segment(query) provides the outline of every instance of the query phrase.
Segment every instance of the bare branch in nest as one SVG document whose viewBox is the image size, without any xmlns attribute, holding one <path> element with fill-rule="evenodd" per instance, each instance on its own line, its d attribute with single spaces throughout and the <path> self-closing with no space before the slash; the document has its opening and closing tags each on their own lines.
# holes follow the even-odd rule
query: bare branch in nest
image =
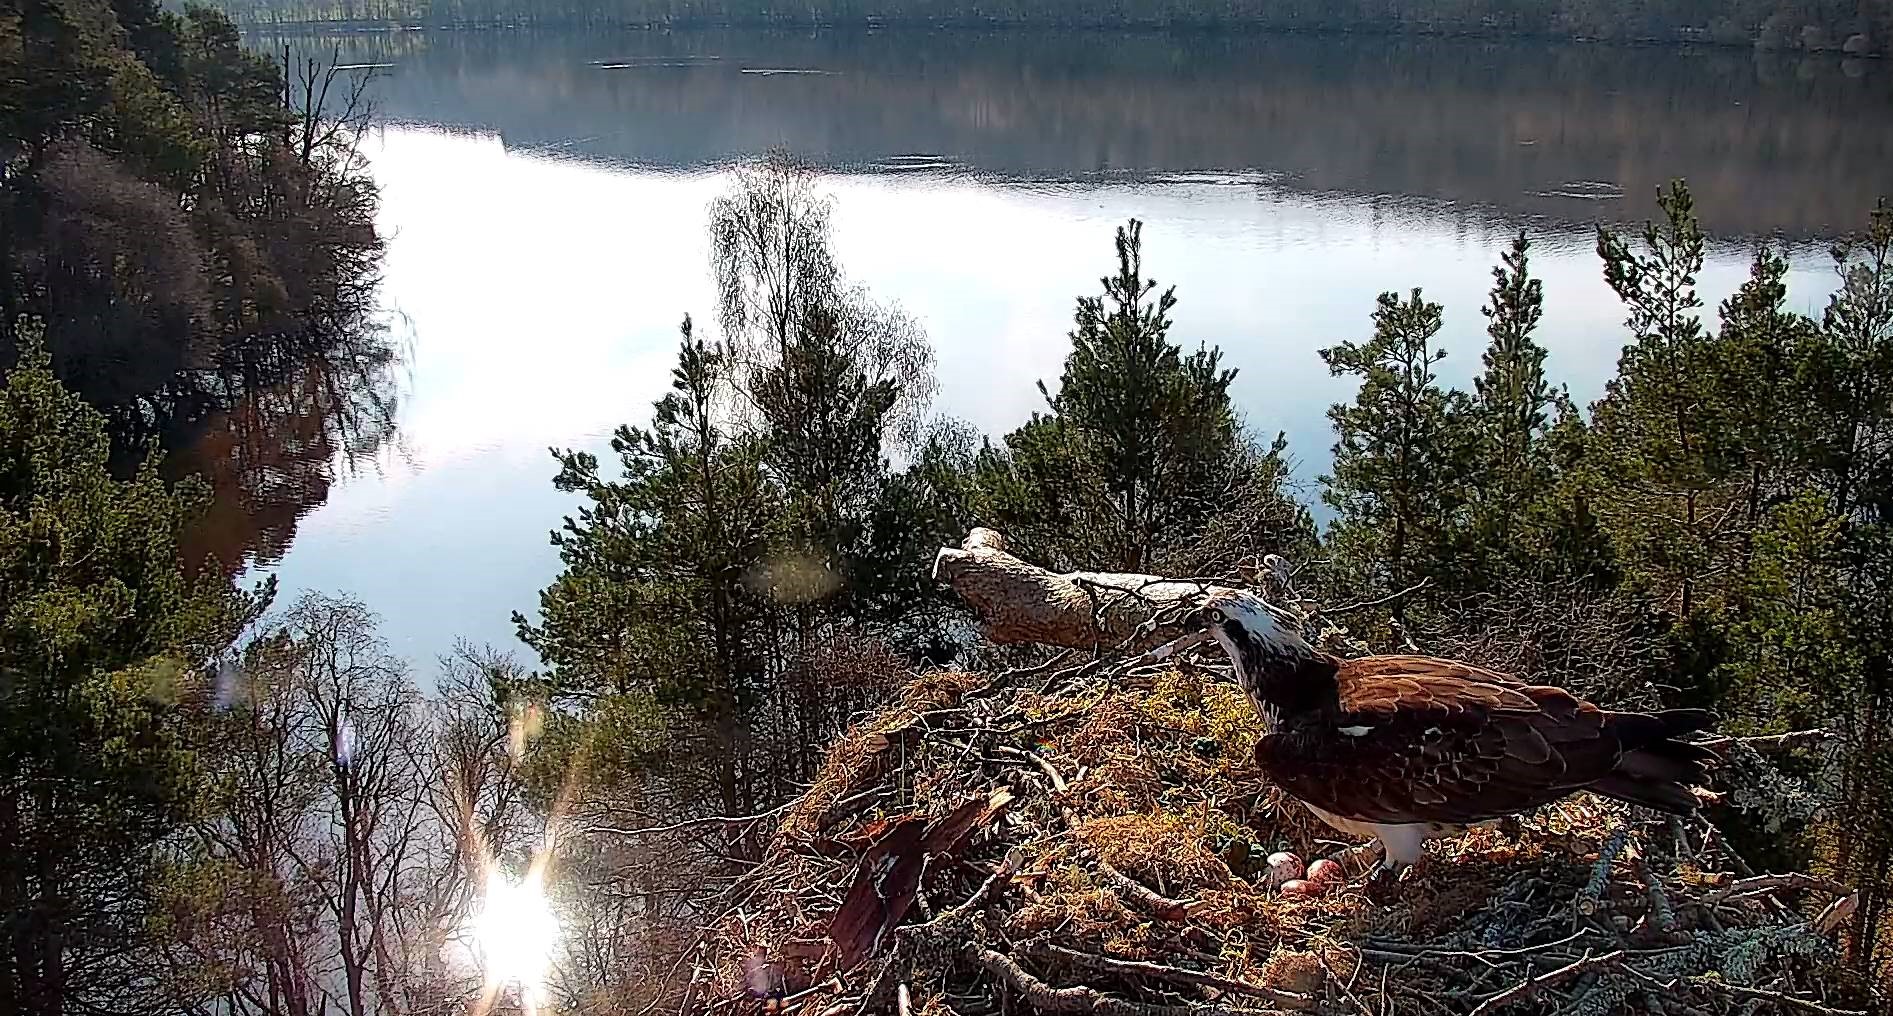
<svg viewBox="0 0 1893 1016">
<path fill-rule="evenodd" d="M 1431 585 L 1431 578 L 1423 578 L 1418 582 L 1403 589 L 1370 600 L 1350 602 L 1336 607 L 1322 609 L 1320 613 L 1327 617 L 1337 617 L 1358 611 L 1388 604 L 1423 590 Z"/>
<path fill-rule="evenodd" d="M 1044 1013 L 1087 1014 L 1094 1016 L 1221 1016 L 1245 1011 L 1210 1004 L 1181 1006 L 1137 1003 L 1082 985 L 1055 989 L 1025 970 L 1009 956 L 969 943 L 962 954 L 1003 980 L 1021 995 L 1034 1010 Z"/>
<path fill-rule="evenodd" d="M 1105 878 L 1108 885 L 1133 906 L 1163 920 L 1176 921 L 1184 920 L 1188 914 L 1188 904 L 1167 898 L 1118 870 L 1100 858 L 1097 871 Z"/>
<path fill-rule="evenodd" d="M 1759 875 L 1738 880 L 1706 898 L 1705 902 L 1714 903 L 1782 888 L 1812 890 L 1844 897 L 1854 891 L 1851 887 L 1831 879 L 1799 872 L 1788 872 Z"/>
<path fill-rule="evenodd" d="M 1699 977 L 1691 979 L 1690 983 L 1710 991 L 1769 1004 L 1777 1007 L 1777 1011 L 1791 1009 L 1819 1014 L 1819 1016 L 1868 1016 L 1864 1010 L 1837 1009 L 1806 999 L 1776 991 L 1733 984 L 1717 978 Z"/>
<path fill-rule="evenodd" d="M 978 887 L 964 903 L 914 930 L 925 932 L 949 931 L 961 924 L 977 910 L 998 897 L 1023 865 L 1023 851 L 1016 847 L 1010 849 L 998 868 Z"/>
<path fill-rule="evenodd" d="M 1852 919 L 1859 906 L 1860 894 L 1856 891 L 1836 899 L 1823 910 L 1813 923 L 1813 928 L 1818 934 L 1825 935 L 1831 934 Z"/>
<path fill-rule="evenodd" d="M 1164 611 L 1180 611 L 1209 594 L 1227 588 L 1205 581 L 1179 580 L 1146 574 L 1095 572 L 1056 573 L 1022 561 L 1005 550 L 1004 536 L 990 529 L 975 528 L 958 549 L 942 548 L 935 557 L 934 577 L 949 584 L 979 617 L 989 638 L 996 643 L 1032 643 L 1082 649 L 1131 643 L 1137 649 L 1160 643 L 1155 622 Z"/>
<path fill-rule="evenodd" d="M 1067 782 L 1052 763 L 1041 756 L 1005 745 L 996 746 L 997 752 L 1032 762 L 1050 779 L 1056 792 L 1062 794 L 1068 790 Z"/>
<path fill-rule="evenodd" d="M 1145 977 L 1178 983 L 1192 984 L 1234 993 L 1263 998 L 1289 1009 L 1309 1009 L 1315 1001 L 1308 995 L 1230 979 L 1207 973 L 1157 963 L 1116 959 L 1041 942 L 1028 946 L 1028 951 L 1077 966 L 1120 975 Z"/>
<path fill-rule="evenodd" d="M 1822 747 L 1840 736 L 1821 727 L 1772 735 L 1750 736 L 1745 737 L 1721 736 L 1708 738 L 1699 742 L 1703 747 L 1719 752 L 1737 743 L 1761 753 L 1790 752 Z"/>
<path fill-rule="evenodd" d="M 1626 953 L 1622 949 L 1599 956 L 1589 954 L 1565 966 L 1525 980 L 1485 1000 L 1472 1010 L 1469 1016 L 1484 1016 L 1501 1008 L 1533 997 L 1542 991 L 1557 987 L 1586 973 L 1621 963 Z"/>
</svg>

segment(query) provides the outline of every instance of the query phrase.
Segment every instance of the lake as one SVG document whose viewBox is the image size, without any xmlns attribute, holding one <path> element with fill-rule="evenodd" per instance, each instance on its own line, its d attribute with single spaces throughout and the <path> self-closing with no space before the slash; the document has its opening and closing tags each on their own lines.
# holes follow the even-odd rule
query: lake
<svg viewBox="0 0 1893 1016">
<path fill-rule="evenodd" d="M 728 162 L 779 147 L 827 168 L 839 256 L 850 276 L 920 320 L 937 350 L 942 410 L 999 436 L 1041 404 L 1035 382 L 1058 376 L 1075 299 L 1112 266 L 1111 232 L 1130 216 L 1145 220 L 1146 271 L 1178 291 L 1173 338 L 1222 346 L 1251 429 L 1286 432 L 1310 501 L 1329 451 L 1325 407 L 1352 390 L 1327 376 L 1315 349 L 1366 334 L 1376 293 L 1418 286 L 1446 307 L 1444 376 L 1462 383 L 1477 369 L 1489 272 L 1511 234 L 1529 232 L 1545 290 L 1549 369 L 1583 401 L 1598 395 L 1626 336 L 1593 250 L 1595 224 L 1641 221 L 1665 179 L 1687 177 L 1716 244 L 1700 285 L 1711 307 L 1741 282 L 1756 236 L 1792 245 L 1791 304 L 1817 314 L 1832 286 L 1827 243 L 1863 222 L 1893 163 L 1893 69 L 1876 62 L 1763 58 L 1744 52 L 1341 38 L 1051 34 L 528 33 L 495 31 L 287 40 L 297 50 L 338 45 L 344 62 L 374 66 L 378 123 L 368 147 L 388 243 L 382 297 L 402 355 L 393 435 L 360 455 L 303 436 L 265 453 L 301 462 L 294 481 L 219 507 L 215 542 L 247 558 L 250 575 L 276 574 L 284 603 L 305 588 L 354 595 L 380 614 L 392 646 L 425 674 L 457 638 L 513 646 L 510 611 L 531 611 L 559 564 L 546 536 L 575 503 L 552 488 L 549 447 L 605 448 L 618 423 L 642 423 L 668 383 L 680 319 L 714 320 L 704 206 L 725 186 Z M 278 54 L 285 39 L 253 39 Z"/>
</svg>

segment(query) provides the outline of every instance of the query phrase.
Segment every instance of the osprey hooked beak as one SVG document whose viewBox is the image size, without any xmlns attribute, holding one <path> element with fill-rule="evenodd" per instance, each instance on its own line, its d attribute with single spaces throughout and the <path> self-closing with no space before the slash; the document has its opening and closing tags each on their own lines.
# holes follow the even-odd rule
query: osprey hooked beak
<svg viewBox="0 0 1893 1016">
<path fill-rule="evenodd" d="M 1142 666 L 1161 662 L 1197 646 L 1214 640 L 1215 634 L 1212 626 L 1224 620 L 1223 611 L 1213 606 L 1207 606 L 1190 611 L 1184 623 L 1193 628 L 1174 640 L 1149 650 L 1137 660 L 1135 666 Z"/>
<path fill-rule="evenodd" d="M 1234 663 L 1237 652 L 1235 642 L 1290 643 L 1306 653 L 1307 648 L 1299 633 L 1300 622 L 1294 616 L 1253 594 L 1240 591 L 1227 591 L 1215 594 L 1202 606 L 1190 612 L 1184 623 L 1190 630 L 1172 641 L 1149 650 L 1138 659 L 1136 666 L 1158 663 L 1211 640 L 1220 640 Z"/>
</svg>

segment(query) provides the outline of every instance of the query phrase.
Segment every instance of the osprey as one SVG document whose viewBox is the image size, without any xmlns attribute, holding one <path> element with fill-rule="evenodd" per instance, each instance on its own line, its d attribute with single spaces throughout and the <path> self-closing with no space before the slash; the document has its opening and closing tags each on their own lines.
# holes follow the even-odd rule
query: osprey
<svg viewBox="0 0 1893 1016">
<path fill-rule="evenodd" d="M 1715 718 L 1704 710 L 1679 709 L 1650 713 L 1607 711 L 1555 687 L 1531 685 L 1472 665 L 1423 656 L 1379 656 L 1344 660 L 1315 649 L 1302 637 L 1295 619 L 1245 591 L 1214 593 L 1196 615 L 1203 628 L 1149 654 L 1157 659 L 1214 637 L 1233 662 L 1235 678 L 1261 715 L 1265 731 L 1254 754 L 1264 774 L 1331 826 L 1350 835 L 1376 838 L 1384 849 L 1382 873 L 1392 874 L 1424 857 L 1424 842 L 1546 804 L 1582 790 L 1676 814 L 1695 809 L 1711 751 L 1677 737 L 1710 726 Z"/>
</svg>

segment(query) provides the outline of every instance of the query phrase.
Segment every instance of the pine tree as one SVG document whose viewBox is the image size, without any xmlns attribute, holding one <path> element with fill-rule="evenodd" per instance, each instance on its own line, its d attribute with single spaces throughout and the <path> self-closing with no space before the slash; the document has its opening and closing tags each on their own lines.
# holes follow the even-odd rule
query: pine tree
<svg viewBox="0 0 1893 1016">
<path fill-rule="evenodd" d="M 1883 499 L 1893 492 L 1893 209 L 1882 199 L 1871 214 L 1865 234 L 1836 244 L 1833 254 L 1841 285 L 1824 311 L 1816 339 L 1821 345 L 1806 389 L 1817 409 L 1825 470 L 1832 478 L 1836 511 L 1845 515 L 1865 506 L 1882 518 L 1893 518 L 1893 501 Z"/>
<path fill-rule="evenodd" d="M 1481 554 L 1496 561 L 1511 554 L 1514 564 L 1524 564 L 1517 555 L 1532 553 L 1532 548 L 1519 546 L 1520 530 L 1554 480 L 1545 444 L 1559 397 L 1546 378 L 1544 367 L 1546 351 L 1532 336 L 1543 314 L 1543 284 L 1529 273 L 1529 241 L 1522 231 L 1493 271 L 1494 284 L 1488 305 L 1483 308 L 1490 342 L 1483 356 L 1484 371 L 1474 381 L 1473 402 L 1477 449 L 1469 490 L 1476 503 L 1473 509 L 1474 540 Z"/>
<path fill-rule="evenodd" d="M 1320 351 L 1332 374 L 1358 376 L 1361 385 L 1353 402 L 1333 405 L 1328 414 L 1337 438 L 1331 475 L 1323 477 L 1325 500 L 1338 512 L 1329 534 L 1336 576 L 1355 595 L 1396 592 L 1428 579 L 1446 591 L 1458 586 L 1458 546 L 1464 541 L 1469 445 L 1466 399 L 1440 386 L 1433 368 L 1446 354 L 1432 344 L 1443 324 L 1442 307 L 1424 300 L 1416 288 L 1406 301 L 1391 292 L 1380 295 L 1373 317 L 1375 333 L 1365 344 L 1347 342 Z"/>
<path fill-rule="evenodd" d="M 1725 531 L 1717 525 L 1728 506 L 1711 429 L 1712 352 L 1698 314 L 1702 304 L 1694 286 L 1704 260 L 1704 240 L 1687 188 L 1677 181 L 1658 198 L 1665 221 L 1645 225 L 1638 248 L 1608 230 L 1599 229 L 1598 246 L 1607 282 L 1625 304 L 1632 340 L 1623 350 L 1617 374 L 1594 409 L 1592 504 L 1625 566 L 1661 602 L 1685 618 L 1698 607 L 1699 587 Z"/>
<path fill-rule="evenodd" d="M 1241 436 L 1228 391 L 1236 372 L 1220 368 L 1219 350 L 1203 349 L 1187 355 L 1168 338 L 1176 295 L 1143 275 L 1142 223 L 1132 220 L 1116 234 L 1117 273 L 1102 280 L 1103 294 L 1079 298 L 1069 352 L 1056 394 L 1039 385 L 1050 408 L 1005 438 L 1005 450 L 988 449 L 981 470 L 988 510 L 1033 553 L 1059 563 L 1142 572 L 1159 554 L 1190 546 L 1243 478 Z"/>
<path fill-rule="evenodd" d="M 782 488 L 765 473 L 762 441 L 726 433 L 715 418 L 724 353 L 694 337 L 687 318 L 670 392 L 657 402 L 649 428 L 621 427 L 611 442 L 623 472 L 616 481 L 602 478 L 596 457 L 584 451 L 560 451 L 559 489 L 583 493 L 589 502 L 552 537 L 566 569 L 540 596 L 541 624 L 513 615 L 521 637 L 550 665 L 553 689 L 569 698 L 590 699 L 602 694 L 646 699 L 678 711 L 689 723 L 678 734 L 707 733 L 716 763 L 711 791 L 730 815 L 754 803 L 738 772 L 744 716 L 767 691 L 766 641 L 772 602 L 789 598 L 809 576 L 771 557 L 772 535 L 782 511 Z"/>
<path fill-rule="evenodd" d="M 1893 710 L 1893 440 L 1893 269 L 1893 210 L 1883 201 L 1873 210 L 1865 233 L 1836 244 L 1833 255 L 1841 283 L 1822 316 L 1803 397 L 1814 408 L 1815 458 L 1823 467 L 1815 484 L 1830 493 L 1830 512 L 1846 524 L 1843 618 L 1849 635 L 1845 648 L 1858 663 L 1838 670 L 1838 686 L 1824 688 L 1825 721 L 1842 736 L 1829 840 L 1820 857 L 1838 878 L 1865 887 L 1893 885 Z M 1885 970 L 1888 918 L 1893 912 L 1893 892 L 1867 891 L 1849 927 L 1848 960 L 1863 971 Z"/>
<path fill-rule="evenodd" d="M 55 379 L 34 327 L 23 327 L 21 357 L 0 388 L 0 908 L 10 931 L 0 942 L 0 995 L 26 1014 L 121 1009 L 127 1004 L 116 969 L 150 917 L 154 849 L 189 816 L 197 792 L 188 742 L 189 705 L 204 691 L 201 676 L 268 600 L 241 595 L 212 567 L 194 582 L 179 569 L 179 534 L 204 505 L 203 488 L 192 482 L 168 489 L 155 453 L 128 480 L 113 479 L 105 419 Z"/>
<path fill-rule="evenodd" d="M 1712 347 L 1714 393 L 1711 407 L 1717 418 L 1711 427 L 1717 438 L 1711 446 L 1722 459 L 1716 469 L 1744 487 L 1745 504 L 1741 511 L 1741 527 L 1750 532 L 1762 525 L 1769 506 L 1793 496 L 1813 475 L 1820 456 L 1810 448 L 1819 427 L 1811 408 L 1819 395 L 1808 388 L 1821 352 L 1817 326 L 1805 316 L 1786 311 L 1788 261 L 1764 242 L 1757 247 L 1746 282 L 1718 308 L 1721 324 Z"/>
</svg>

